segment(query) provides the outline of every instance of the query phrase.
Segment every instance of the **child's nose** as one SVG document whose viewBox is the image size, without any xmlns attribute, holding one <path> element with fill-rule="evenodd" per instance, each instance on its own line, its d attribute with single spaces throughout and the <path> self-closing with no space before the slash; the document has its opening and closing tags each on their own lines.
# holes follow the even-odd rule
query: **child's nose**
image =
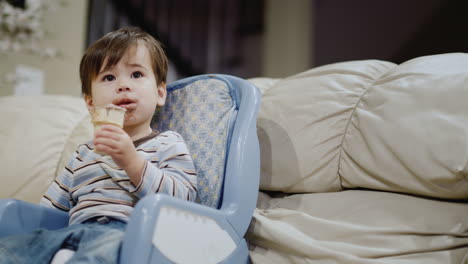
<svg viewBox="0 0 468 264">
<path fill-rule="evenodd" d="M 126 86 L 122 87 L 120 87 L 118 88 L 118 92 L 129 91 L 131 90 L 130 87 Z"/>
<path fill-rule="evenodd" d="M 131 86 L 129 81 L 124 79 L 120 79 L 118 83 L 117 90 L 119 93 L 122 92 L 127 91 L 125 92 L 131 91 Z"/>
</svg>

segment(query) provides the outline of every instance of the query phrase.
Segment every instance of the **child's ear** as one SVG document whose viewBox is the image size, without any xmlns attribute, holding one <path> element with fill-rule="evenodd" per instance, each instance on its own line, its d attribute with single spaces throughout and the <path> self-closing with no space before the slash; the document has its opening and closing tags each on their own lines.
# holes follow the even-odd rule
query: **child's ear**
<svg viewBox="0 0 468 264">
<path fill-rule="evenodd" d="M 159 106 L 163 106 L 165 103 L 166 98 L 167 94 L 167 91 L 165 82 L 162 82 L 157 88 L 158 97 L 157 101 L 157 105 Z"/>
<path fill-rule="evenodd" d="M 94 109 L 94 105 L 92 97 L 88 95 L 84 95 L 84 100 L 85 100 L 88 111 L 90 111 Z"/>
</svg>

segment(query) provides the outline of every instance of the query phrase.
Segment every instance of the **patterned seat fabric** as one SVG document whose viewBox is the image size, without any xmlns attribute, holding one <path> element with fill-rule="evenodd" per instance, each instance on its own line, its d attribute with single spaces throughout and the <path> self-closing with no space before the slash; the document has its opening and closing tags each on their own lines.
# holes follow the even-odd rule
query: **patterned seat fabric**
<svg viewBox="0 0 468 264">
<path fill-rule="evenodd" d="M 198 202 L 211 207 L 218 208 L 220 204 L 226 156 L 228 149 L 228 142 L 235 117 L 237 113 L 237 106 L 230 86 L 221 78 L 206 76 L 193 78 L 183 83 L 177 82 L 167 87 L 168 92 L 165 105 L 155 113 L 152 124 L 153 128 L 162 132 L 168 130 L 176 131 L 184 137 L 196 167 L 198 180 Z"/>
</svg>

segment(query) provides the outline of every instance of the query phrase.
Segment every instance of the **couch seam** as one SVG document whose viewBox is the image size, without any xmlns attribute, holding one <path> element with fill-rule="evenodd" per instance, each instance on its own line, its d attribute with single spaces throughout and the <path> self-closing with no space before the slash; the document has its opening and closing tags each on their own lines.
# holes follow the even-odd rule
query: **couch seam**
<svg viewBox="0 0 468 264">
<path fill-rule="evenodd" d="M 350 123 L 359 104 L 362 100 L 363 97 L 368 91 L 376 82 L 376 80 L 381 79 L 379 78 L 385 74 L 382 74 L 377 78 L 370 82 L 368 86 L 364 89 L 362 93 L 359 97 L 351 112 L 348 119 L 344 130 L 342 139 L 339 146 L 340 150 L 338 160 L 337 171 L 337 175 L 339 179 L 341 189 L 344 189 L 342 182 L 342 176 L 340 175 L 340 171 L 342 156 L 343 150 L 344 152 L 343 146 L 349 127 Z"/>
</svg>

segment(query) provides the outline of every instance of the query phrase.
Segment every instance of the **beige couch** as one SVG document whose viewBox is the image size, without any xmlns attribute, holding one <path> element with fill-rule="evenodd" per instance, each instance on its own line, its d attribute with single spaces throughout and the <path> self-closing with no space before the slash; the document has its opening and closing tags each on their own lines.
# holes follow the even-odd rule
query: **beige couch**
<svg viewBox="0 0 468 264">
<path fill-rule="evenodd" d="M 256 78 L 249 80 L 259 87 L 263 94 L 258 124 L 262 163 L 261 192 L 249 233 L 251 257 L 255 263 L 468 263 L 468 103 L 468 54 L 445 54 L 415 59 L 399 65 L 388 62 L 373 60 L 346 62 L 320 67 L 283 79 Z M 36 203 L 78 144 L 92 138 L 92 127 L 82 98 L 60 96 L 0 98 L 2 121 L 0 128 L 0 165 L 2 169 L 0 191 L 0 198 L 16 198 Z"/>
<path fill-rule="evenodd" d="M 280 80 L 261 78 L 250 80 L 263 90 L 262 103 L 257 124 L 261 150 L 261 193 L 249 234 L 252 260 L 256 263 L 447 263 L 468 264 L 468 54 L 445 54 L 419 58 L 397 65 L 389 62 L 373 60 L 346 62 L 320 67 Z"/>
</svg>

